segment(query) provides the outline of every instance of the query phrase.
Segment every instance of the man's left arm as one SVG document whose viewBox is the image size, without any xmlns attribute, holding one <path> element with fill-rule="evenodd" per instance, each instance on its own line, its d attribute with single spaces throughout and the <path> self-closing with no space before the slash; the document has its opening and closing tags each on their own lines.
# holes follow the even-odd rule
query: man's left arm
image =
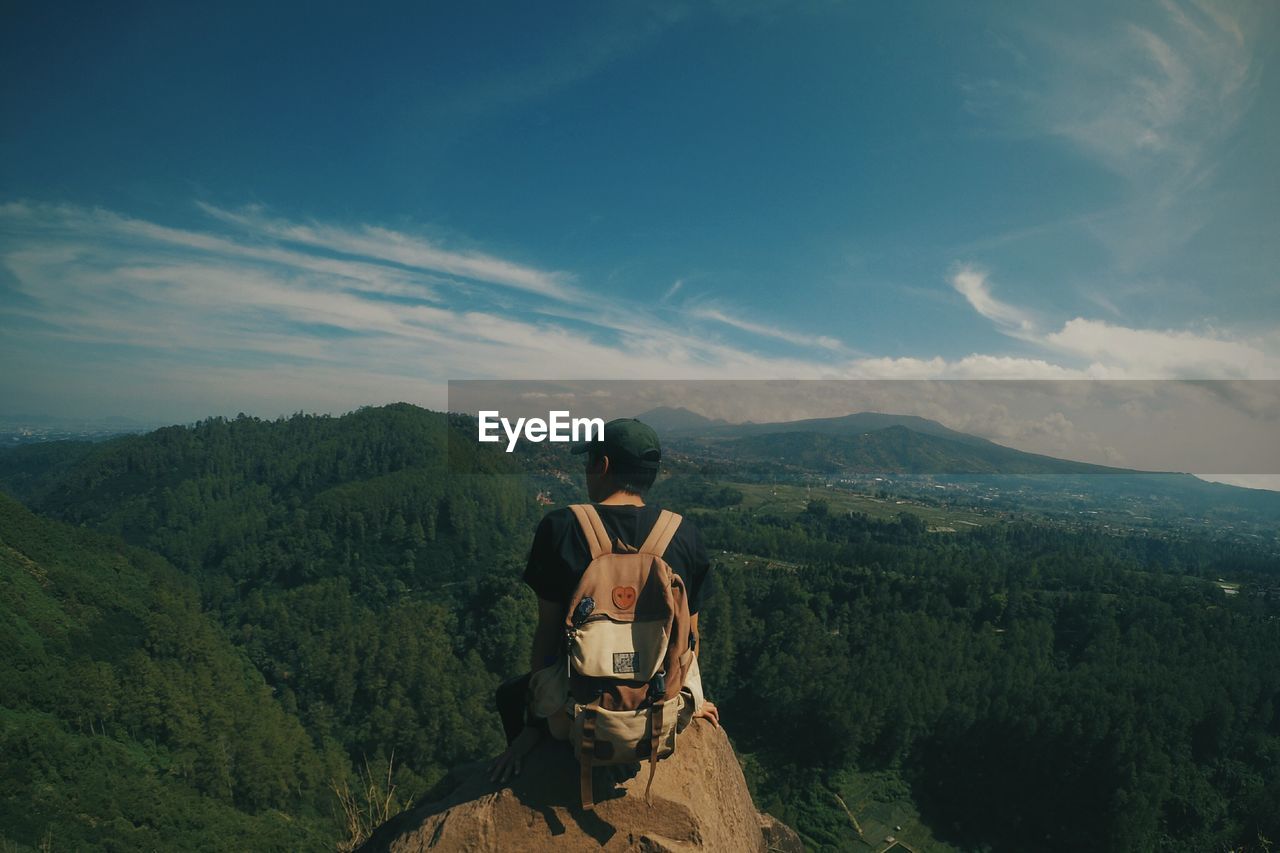
<svg viewBox="0 0 1280 853">
<path fill-rule="evenodd" d="M 547 577 L 547 553 L 550 546 L 551 526 L 545 517 L 537 529 L 523 578 L 538 597 L 538 620 L 532 640 L 530 656 L 530 672 L 534 673 L 548 665 L 558 652 L 564 617 L 563 607 L 548 597 L 553 594 L 553 585 Z M 503 753 L 490 764 L 490 780 L 504 783 L 512 776 L 520 773 L 524 756 L 541 739 L 542 727 L 529 725 L 527 721 L 525 726 Z"/>
<path fill-rule="evenodd" d="M 535 672 L 553 663 L 559 652 L 559 644 L 564 628 L 564 609 L 559 603 L 538 597 L 538 622 L 533 636 L 530 659 L 530 671 Z"/>
<path fill-rule="evenodd" d="M 691 615 L 690 627 L 698 660 L 700 666 L 702 647 L 700 632 L 700 614 L 711 572 L 710 560 L 703 545 L 700 532 L 695 530 L 691 575 L 697 580 L 692 601 L 694 611 Z M 716 726 L 719 726 L 719 712 L 716 705 L 705 697 L 693 717 L 703 717 Z"/>
</svg>

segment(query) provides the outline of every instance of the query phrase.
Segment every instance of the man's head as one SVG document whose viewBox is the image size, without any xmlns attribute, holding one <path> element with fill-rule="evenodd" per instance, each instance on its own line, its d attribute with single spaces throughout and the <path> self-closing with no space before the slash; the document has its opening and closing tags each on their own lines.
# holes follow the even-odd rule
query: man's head
<svg viewBox="0 0 1280 853">
<path fill-rule="evenodd" d="M 589 499 L 599 502 L 619 491 L 641 497 L 654 483 L 660 465 L 661 451 L 657 435 L 652 428 L 634 419 L 622 418 L 605 423 L 602 440 L 573 444 L 570 452 L 587 454 L 586 470 Z"/>
</svg>

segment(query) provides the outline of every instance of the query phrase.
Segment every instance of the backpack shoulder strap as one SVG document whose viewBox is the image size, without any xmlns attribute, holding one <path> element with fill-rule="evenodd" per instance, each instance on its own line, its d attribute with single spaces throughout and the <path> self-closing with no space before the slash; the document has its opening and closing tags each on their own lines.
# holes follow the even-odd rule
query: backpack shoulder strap
<svg viewBox="0 0 1280 853">
<path fill-rule="evenodd" d="M 675 534 L 682 520 L 679 514 L 663 509 L 644 543 L 640 546 L 639 551 L 661 557 L 667 548 Z"/>
<path fill-rule="evenodd" d="M 580 504 L 570 506 L 582 529 L 593 561 L 603 554 L 612 552 L 612 543 L 600 517 L 594 506 L 590 504 Z"/>
</svg>

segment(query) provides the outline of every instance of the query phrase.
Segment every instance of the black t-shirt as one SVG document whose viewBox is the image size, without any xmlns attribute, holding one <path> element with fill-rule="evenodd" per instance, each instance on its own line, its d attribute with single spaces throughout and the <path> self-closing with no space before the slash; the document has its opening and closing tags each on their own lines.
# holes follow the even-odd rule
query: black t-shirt
<svg viewBox="0 0 1280 853">
<path fill-rule="evenodd" d="M 585 535 L 571 510 L 566 507 L 549 512 L 541 521 L 536 531 L 523 579 L 540 598 L 567 605 L 582 574 L 591 560 Z M 687 518 L 683 518 L 663 557 L 668 564 L 683 580 L 687 589 L 690 614 L 698 613 L 710 584 L 710 562 L 698 530 Z M 636 547 L 641 545 L 658 519 L 662 507 L 655 504 L 641 506 L 594 504 L 610 537 Z"/>
</svg>

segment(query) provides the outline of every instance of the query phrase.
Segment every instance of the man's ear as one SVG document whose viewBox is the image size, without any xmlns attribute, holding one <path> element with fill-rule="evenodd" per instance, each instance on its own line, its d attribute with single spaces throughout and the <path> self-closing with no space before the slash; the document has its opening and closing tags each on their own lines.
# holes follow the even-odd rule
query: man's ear
<svg viewBox="0 0 1280 853">
<path fill-rule="evenodd" d="M 609 456 L 601 456 L 593 462 L 589 462 L 586 466 L 586 473 L 596 476 L 603 476 L 608 473 L 609 467 Z"/>
</svg>

